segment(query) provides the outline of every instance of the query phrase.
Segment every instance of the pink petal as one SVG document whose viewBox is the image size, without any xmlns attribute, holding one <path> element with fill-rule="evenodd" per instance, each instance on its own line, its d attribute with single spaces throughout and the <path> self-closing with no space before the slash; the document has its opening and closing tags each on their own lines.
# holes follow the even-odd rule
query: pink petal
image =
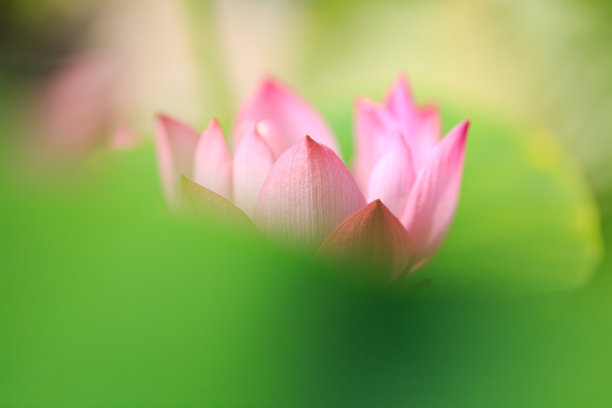
<svg viewBox="0 0 612 408">
<path fill-rule="evenodd" d="M 254 214 L 255 223 L 265 232 L 285 241 L 296 243 L 308 248 L 317 248 L 334 228 L 347 217 L 365 205 L 365 200 L 352 176 L 338 157 L 331 149 L 306 136 L 303 140 L 290 147 L 275 163 L 261 190 Z"/>
<path fill-rule="evenodd" d="M 237 116 L 233 141 L 233 145 L 237 146 L 244 134 L 258 121 L 264 121 L 269 130 L 261 134 L 278 158 L 285 150 L 308 134 L 316 141 L 326 145 L 338 152 L 336 141 L 330 129 L 319 114 L 297 95 L 274 80 L 270 79 L 263 81 L 255 95 L 242 106 Z"/>
<path fill-rule="evenodd" d="M 388 148 L 389 143 L 394 137 L 398 130 L 397 126 L 394 119 L 384 107 L 367 99 L 361 99 L 356 102 L 355 124 L 357 143 L 357 148 L 355 162 L 355 172 L 357 181 L 364 192 L 368 191 L 370 175 L 374 167 L 380 158 Z"/>
<path fill-rule="evenodd" d="M 213 118 L 199 139 L 195 153 L 193 172 L 195 182 L 213 191 L 230 200 L 232 199 L 232 162 L 223 132 L 217 120 Z"/>
<path fill-rule="evenodd" d="M 372 201 L 379 199 L 384 203 L 395 216 L 402 216 L 413 183 L 415 178 L 415 172 L 411 153 L 400 134 L 395 134 L 387 147 L 385 152 L 380 158 L 372 170 L 369 181 L 367 200 Z"/>
<path fill-rule="evenodd" d="M 386 97 L 385 102 L 386 107 L 396 120 L 406 126 L 406 130 L 412 130 L 415 126 L 418 112 L 412 97 L 407 80 L 404 76 L 399 76 L 392 85 Z"/>
<path fill-rule="evenodd" d="M 158 165 L 163 189 L 168 202 L 172 205 L 176 203 L 177 195 L 177 185 L 181 173 L 191 178 L 193 166 L 193 159 L 198 137 L 198 133 L 190 127 L 176 120 L 164 115 L 159 115 L 157 119 L 156 128 L 156 138 Z"/>
<path fill-rule="evenodd" d="M 326 256 L 364 264 L 378 272 L 383 272 L 386 276 L 395 277 L 401 274 L 409 265 L 410 257 L 411 240 L 408 233 L 400 222 L 380 200 L 375 200 L 352 215 L 336 227 L 321 246 L 318 254 Z"/>
<path fill-rule="evenodd" d="M 419 109 L 416 105 L 412 97 L 406 78 L 400 75 L 395 81 L 387 95 L 385 105 L 389 113 L 395 120 L 397 127 L 404 137 L 408 146 L 413 154 L 415 168 L 420 168 L 423 163 L 431 153 L 440 136 L 440 122 L 439 113 L 437 109 L 433 107 L 428 107 L 424 109 Z"/>
<path fill-rule="evenodd" d="M 441 130 L 441 122 L 439 110 L 436 107 L 430 106 L 419 111 L 418 116 L 418 146 L 420 150 L 419 155 L 424 161 L 432 151 L 435 145 L 439 142 Z"/>
<path fill-rule="evenodd" d="M 255 229 L 254 225 L 248 216 L 232 203 L 228 200 L 220 195 L 194 182 L 185 176 L 181 176 L 180 191 L 180 206 L 183 211 L 191 215 L 224 220 L 239 223 Z"/>
<path fill-rule="evenodd" d="M 414 242 L 415 262 L 414 269 L 418 268 L 431 257 L 441 242 L 453 218 L 458 200 L 462 176 L 465 151 L 465 145 L 469 123 L 465 121 L 453 128 L 448 134 L 435 148 L 429 159 L 420 170 L 410 193 L 407 205 L 401 220 Z"/>
<path fill-rule="evenodd" d="M 233 195 L 235 204 L 249 215 L 252 215 L 262 186 L 274 162 L 274 154 L 258 130 L 262 126 L 254 126 L 241 140 L 234 154 L 233 167 Z"/>
</svg>

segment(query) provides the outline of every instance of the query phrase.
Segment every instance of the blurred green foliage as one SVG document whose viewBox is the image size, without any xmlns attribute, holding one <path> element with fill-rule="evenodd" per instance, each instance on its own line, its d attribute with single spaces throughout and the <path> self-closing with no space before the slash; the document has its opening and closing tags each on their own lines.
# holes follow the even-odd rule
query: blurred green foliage
<svg viewBox="0 0 612 408">
<path fill-rule="evenodd" d="M 441 406 L 452 404 L 514 406 L 520 401 L 543 404 L 609 401 L 605 380 L 611 327 L 602 321 L 597 302 L 607 302 L 607 296 L 585 298 L 568 293 L 525 298 L 523 290 L 540 291 L 581 284 L 592 270 L 598 246 L 598 231 L 591 200 L 573 170 L 551 140 L 529 146 L 528 134 L 477 116 L 470 136 L 465 185 L 456 223 L 445 247 L 433 263 L 413 278 L 433 278 L 428 285 L 386 287 L 360 280 L 354 265 L 319 264 L 308 255 L 274 247 L 232 225 L 176 219 L 167 212 L 157 180 L 153 147 L 148 145 L 133 151 L 100 153 L 66 173 L 27 173 L 15 177 L 15 168 L 3 163 L 2 238 L 0 317 L 0 405 L 5 406 L 237 406 L 401 406 L 407 403 Z M 587 380 L 586 372 L 601 380 Z M 340 121 L 347 127 L 349 116 Z"/>
</svg>

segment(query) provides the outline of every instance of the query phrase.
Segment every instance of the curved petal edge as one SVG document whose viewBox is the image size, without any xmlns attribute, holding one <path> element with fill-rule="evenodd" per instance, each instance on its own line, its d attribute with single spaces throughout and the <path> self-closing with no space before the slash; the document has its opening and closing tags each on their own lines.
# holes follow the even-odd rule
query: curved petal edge
<svg viewBox="0 0 612 408">
<path fill-rule="evenodd" d="M 404 213 L 400 219 L 412 237 L 415 247 L 415 269 L 421 266 L 434 254 L 445 235 L 453 219 L 457 205 L 462 178 L 466 139 L 470 121 L 464 121 L 451 130 L 445 138 L 437 144 L 430 157 L 420 170 L 410 193 Z"/>
<path fill-rule="evenodd" d="M 155 129 L 158 167 L 163 190 L 166 198 L 170 205 L 175 205 L 177 201 L 178 187 L 180 176 L 184 175 L 188 177 L 192 177 L 193 162 L 194 154 L 198 139 L 198 133 L 191 127 L 177 120 L 165 115 L 158 115 Z"/>
</svg>

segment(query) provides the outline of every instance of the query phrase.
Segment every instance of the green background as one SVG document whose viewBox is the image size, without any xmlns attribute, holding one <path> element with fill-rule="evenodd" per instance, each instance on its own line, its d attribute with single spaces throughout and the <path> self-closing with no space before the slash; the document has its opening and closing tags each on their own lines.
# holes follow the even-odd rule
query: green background
<svg viewBox="0 0 612 408">
<path fill-rule="evenodd" d="M 446 130 L 465 117 L 471 118 L 462 196 L 454 224 L 438 256 L 408 281 L 387 287 L 362 279 L 358 264 L 332 264 L 313 260 L 309 254 L 275 247 L 235 225 L 173 217 L 166 208 L 159 184 L 152 140 L 125 152 L 97 150 L 78 162 L 51 169 L 29 160 L 16 140 L 23 123 L 31 120 L 24 112 L 36 80 L 20 66 L 2 72 L 0 130 L 4 135 L 0 160 L 0 407 L 204 406 L 603 406 L 612 406 L 612 264 L 606 252 L 610 245 L 610 185 L 607 181 L 610 116 L 589 116 L 594 105 L 607 113 L 605 93 L 612 79 L 584 75 L 607 67 L 608 28 L 598 24 L 578 36 L 583 50 L 579 59 L 561 38 L 544 41 L 527 30 L 512 43 L 495 44 L 526 66 L 508 72 L 524 75 L 524 90 L 491 78 L 497 93 L 516 92 L 511 103 L 494 104 L 469 76 L 456 79 L 457 88 L 438 85 L 453 81 L 417 43 L 436 44 L 436 39 L 405 42 L 433 73 L 413 76 L 418 97 L 436 100 L 442 110 Z M 392 56 L 403 42 L 389 39 L 404 32 L 392 23 L 405 15 L 433 18 L 437 27 L 455 7 L 449 2 L 435 2 L 431 10 L 419 3 L 334 2 L 298 3 L 309 15 L 304 63 L 286 79 L 321 110 L 337 134 L 348 162 L 352 154 L 352 100 L 361 93 L 378 99 L 397 71 L 411 68 L 403 55 Z M 485 23 L 512 31 L 515 21 L 503 11 L 528 12 L 531 3 L 472 2 L 465 26 L 478 27 Z M 544 38 L 575 21 L 549 11 L 575 7 L 602 19 L 609 11 L 604 3 L 561 3 L 557 6 L 542 2 L 550 8 L 538 11 Z M 559 92 L 555 107 L 546 106 L 533 96 L 549 86 L 546 76 L 571 59 L 582 82 Z M 237 103 L 224 92 L 228 80 L 219 68 L 214 87 L 202 91 L 210 100 L 219 95 L 219 108 L 193 119 L 201 126 L 211 114 L 218 115 L 227 129 Z M 467 69 L 489 60 L 487 72 L 497 73 L 496 53 L 472 43 L 465 60 L 457 63 Z M 211 20 L 210 5 L 185 4 L 191 15 L 186 24 L 202 21 L 204 34 Z M 389 22 L 388 33 L 362 27 L 367 20 Z M 381 48 L 370 65 L 362 66 L 358 54 Z M 588 123 L 588 129 L 563 125 L 570 116 Z M 216 56 L 217 48 L 201 45 L 200 54 Z M 45 23 L 15 12 L 17 21 Z M 202 43 L 214 40 L 193 34 Z M 338 55 L 338 43 L 349 49 Z M 373 39 L 363 43 L 363 30 Z M 538 45 L 549 52 L 539 56 Z M 451 47 L 442 54 L 455 55 Z"/>
</svg>

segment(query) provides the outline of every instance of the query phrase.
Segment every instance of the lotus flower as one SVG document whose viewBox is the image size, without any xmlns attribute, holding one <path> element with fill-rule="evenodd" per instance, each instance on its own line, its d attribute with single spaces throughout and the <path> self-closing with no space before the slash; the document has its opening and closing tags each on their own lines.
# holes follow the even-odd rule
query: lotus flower
<svg viewBox="0 0 612 408">
<path fill-rule="evenodd" d="M 419 108 L 414 104 L 405 77 L 399 77 L 392 86 L 382 105 L 366 99 L 358 100 L 356 109 L 357 155 L 355 161 L 355 175 L 368 200 L 380 199 L 403 224 L 411 238 L 412 270 L 416 269 L 430 259 L 439 246 L 454 216 L 459 196 L 469 121 L 464 121 L 453 129 L 440 141 L 440 118 L 438 110 L 433 107 Z"/>
<path fill-rule="evenodd" d="M 357 126 L 358 146 L 355 179 L 337 154 L 337 145 L 331 131 L 319 114 L 293 92 L 272 79 L 264 81 L 253 97 L 240 108 L 233 131 L 234 154 L 232 159 L 220 124 L 213 118 L 201 135 L 186 124 L 166 116 L 159 115 L 156 131 L 160 176 L 166 197 L 172 207 L 187 203 L 190 208 L 252 221 L 260 230 L 273 239 L 293 243 L 326 256 L 354 259 L 367 258 L 372 265 L 394 277 L 414 271 L 428 260 L 439 245 L 453 217 L 458 197 L 462 171 L 467 121 L 456 127 L 439 142 L 439 117 L 435 108 L 418 109 L 413 103 L 404 80 L 400 78 L 393 87 L 384 106 L 363 99 L 357 103 Z"/>
</svg>

